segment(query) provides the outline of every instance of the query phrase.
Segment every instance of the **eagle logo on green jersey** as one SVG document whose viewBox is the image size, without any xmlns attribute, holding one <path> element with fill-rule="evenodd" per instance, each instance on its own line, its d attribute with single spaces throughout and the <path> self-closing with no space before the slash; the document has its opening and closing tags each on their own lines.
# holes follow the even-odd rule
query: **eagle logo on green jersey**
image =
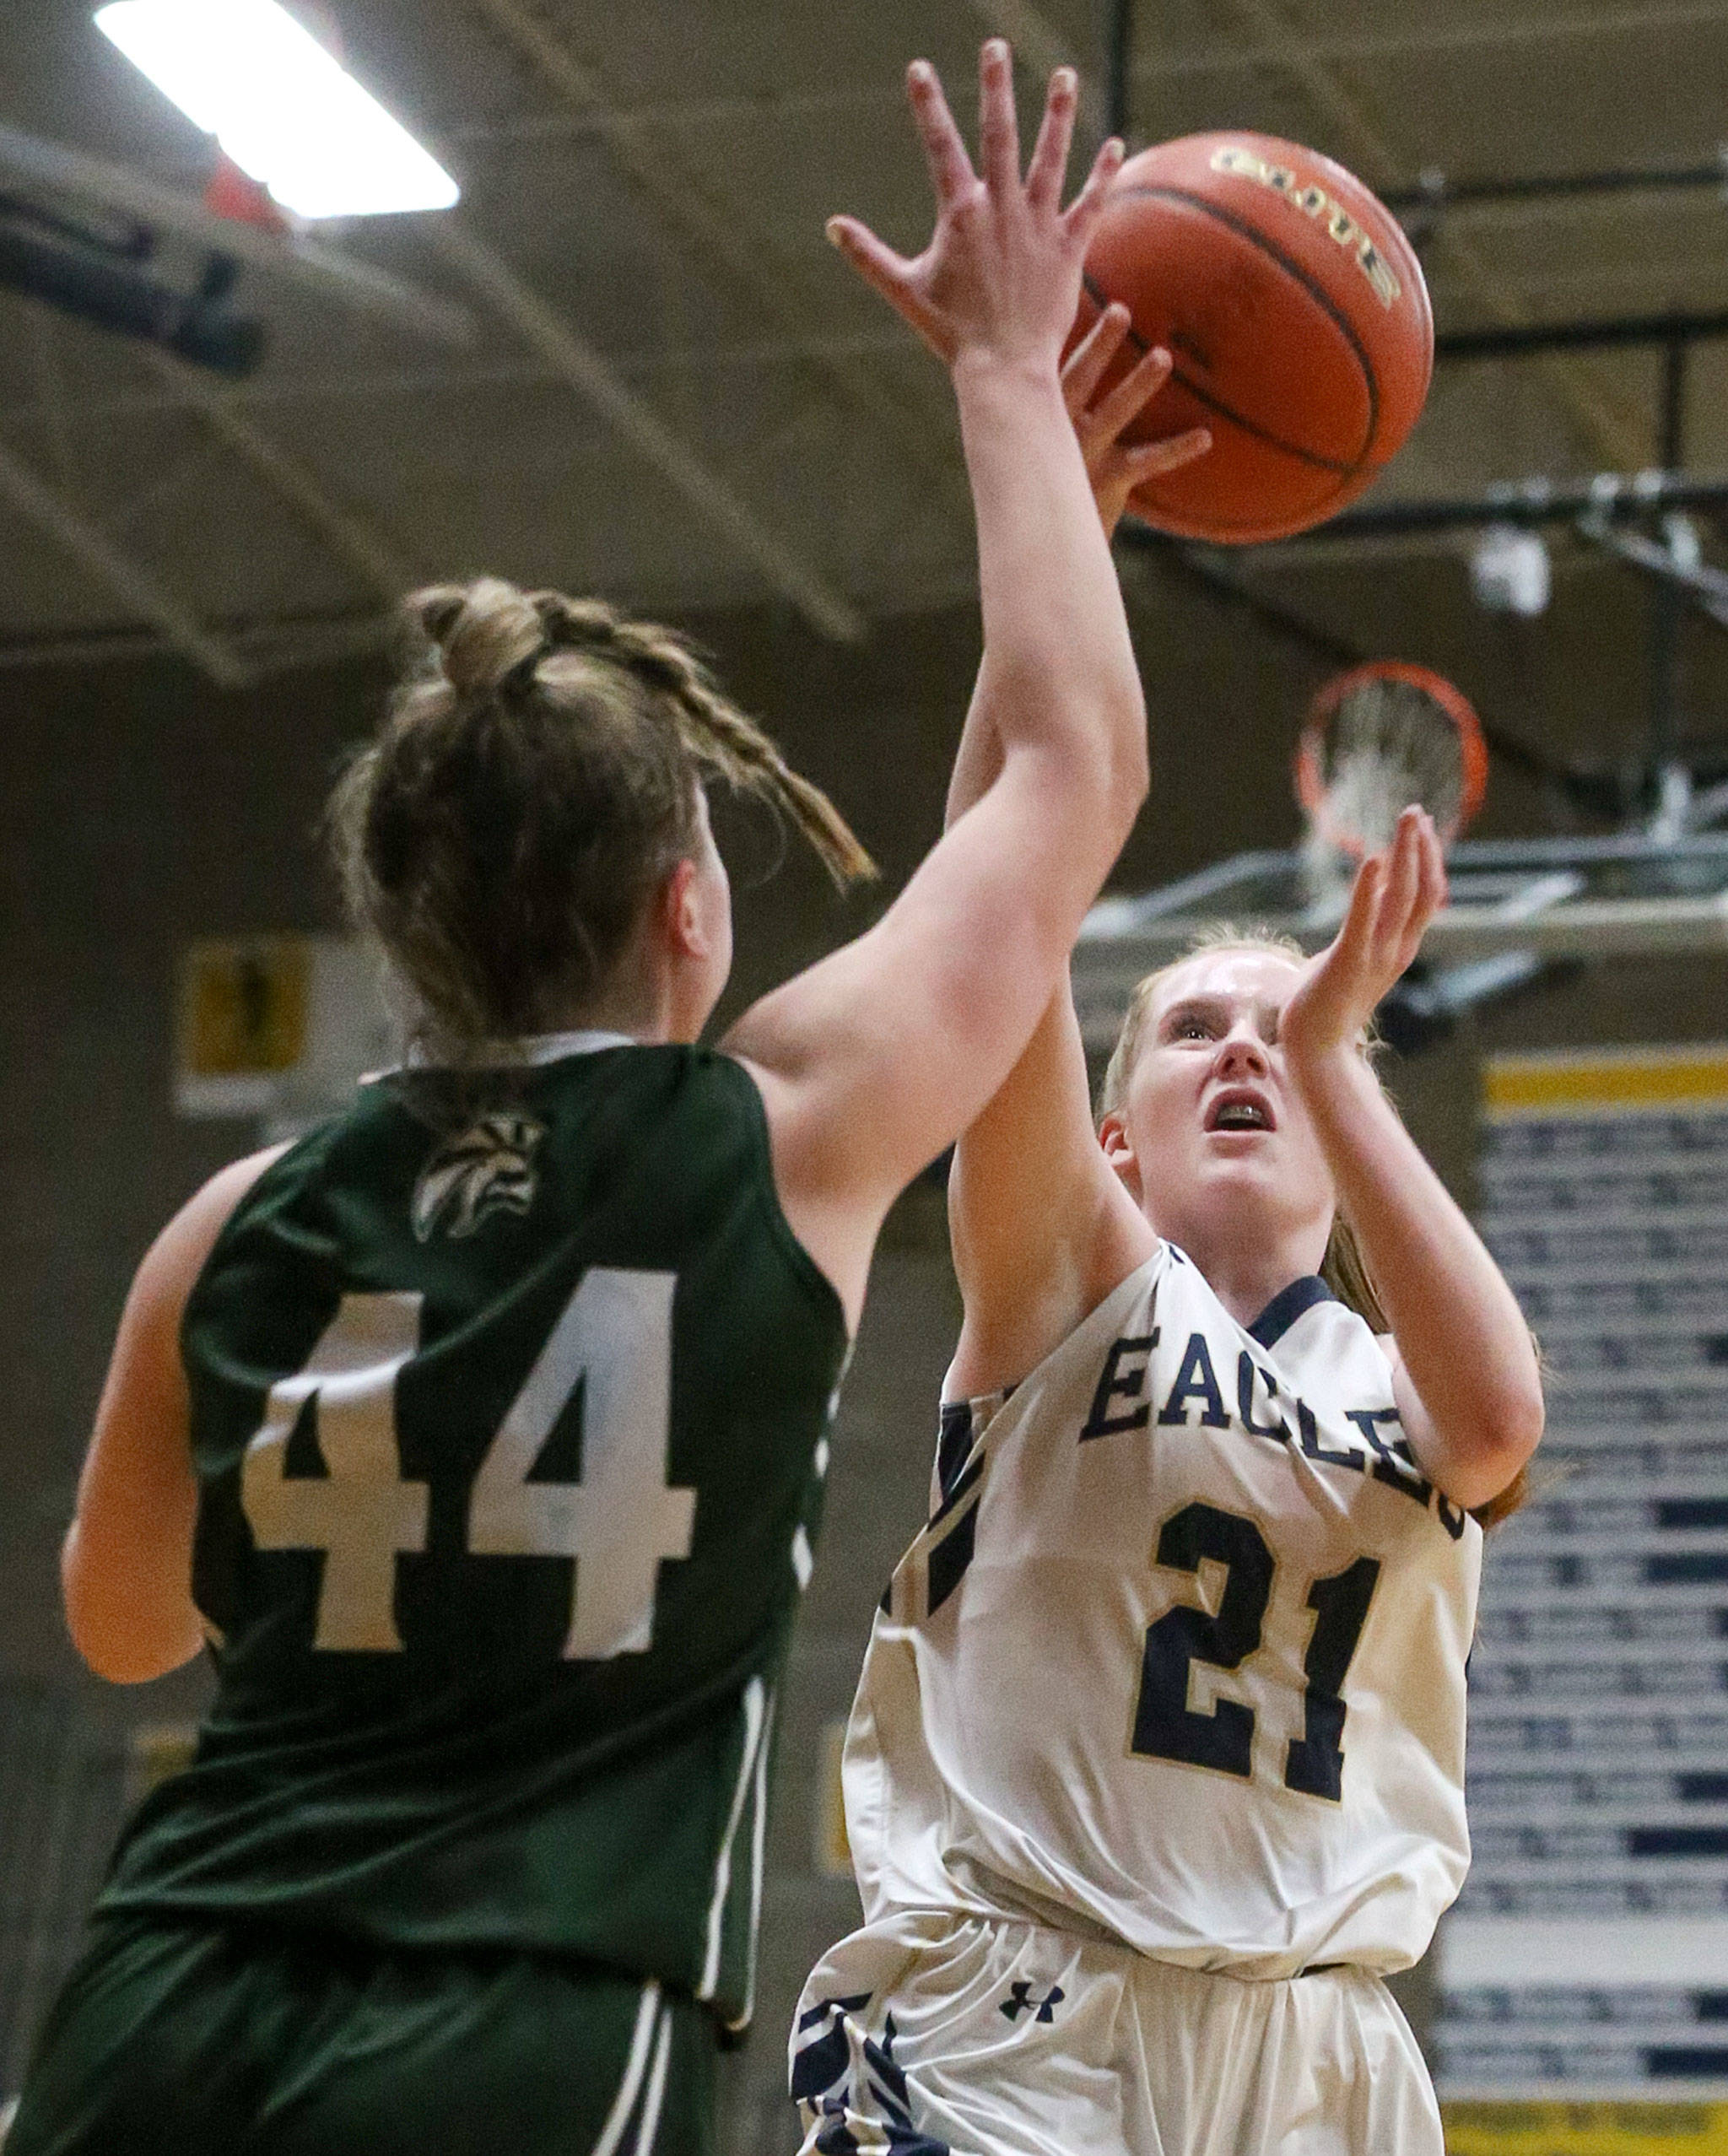
<svg viewBox="0 0 1728 2156">
<path fill-rule="evenodd" d="M 494 1212 L 526 1213 L 532 1202 L 538 1181 L 532 1156 L 545 1134 L 543 1125 L 526 1116 L 508 1110 L 484 1114 L 466 1131 L 440 1146 L 422 1169 L 415 1187 L 410 1215 L 417 1240 L 425 1243 L 440 1228 L 453 1239 L 469 1236 Z"/>
</svg>

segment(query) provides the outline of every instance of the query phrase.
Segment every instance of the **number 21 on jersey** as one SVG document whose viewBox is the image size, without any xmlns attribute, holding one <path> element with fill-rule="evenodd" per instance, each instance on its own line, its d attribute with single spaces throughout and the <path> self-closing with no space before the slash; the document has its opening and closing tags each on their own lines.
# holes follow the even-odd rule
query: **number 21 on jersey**
<svg viewBox="0 0 1728 2156">
<path fill-rule="evenodd" d="M 1157 1564 L 1196 1575 L 1205 1559 L 1224 1568 L 1216 1613 L 1184 1604 L 1168 1611 L 1148 1629 L 1131 1748 L 1136 1754 L 1193 1764 L 1245 1779 L 1251 1775 L 1255 1710 L 1241 1702 L 1219 1697 L 1208 1715 L 1189 1705 L 1192 1663 L 1233 1672 L 1259 1650 L 1277 1569 L 1272 1554 L 1254 1520 L 1194 1501 L 1164 1521 L 1155 1553 Z M 1377 1560 L 1364 1557 L 1336 1574 L 1311 1581 L 1304 1604 L 1315 1613 L 1304 1663 L 1304 1735 L 1288 1744 L 1282 1781 L 1290 1789 L 1335 1802 L 1342 1800 L 1346 1709 L 1342 1687 L 1364 1629 L 1380 1568 Z"/>
<path fill-rule="evenodd" d="M 581 1277 L 487 1451 L 468 1496 L 466 1543 L 475 1556 L 565 1556 L 575 1563 L 565 1658 L 602 1659 L 650 1647 L 659 1562 L 689 1555 L 696 1492 L 667 1486 L 673 1273 L 593 1267 Z M 300 1371 L 272 1386 L 262 1423 L 246 1448 L 240 1478 L 240 1500 L 258 1549 L 323 1552 L 314 1648 L 331 1651 L 400 1651 L 403 1645 L 394 1616 L 397 1556 L 426 1548 L 429 1485 L 402 1476 L 395 1412 L 397 1378 L 418 1350 L 421 1298 L 415 1293 L 348 1294 Z M 583 1479 L 575 1483 L 531 1480 L 536 1461 L 580 1386 Z M 289 1440 L 309 1411 L 325 1475 L 288 1476 Z"/>
</svg>

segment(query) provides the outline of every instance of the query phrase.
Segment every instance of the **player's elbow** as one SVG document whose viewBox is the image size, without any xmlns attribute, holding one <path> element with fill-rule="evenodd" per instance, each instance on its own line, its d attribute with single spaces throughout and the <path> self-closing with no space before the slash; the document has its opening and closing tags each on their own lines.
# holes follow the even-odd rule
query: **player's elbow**
<svg viewBox="0 0 1728 2156">
<path fill-rule="evenodd" d="M 1460 1435 L 1448 1448 L 1453 1466 L 1444 1484 L 1453 1501 L 1471 1510 L 1492 1504 L 1517 1481 L 1538 1447 L 1545 1424 L 1545 1405 L 1540 1384 L 1508 1386 L 1482 1402 L 1470 1431 Z"/>
<path fill-rule="evenodd" d="M 1150 769 L 1145 708 L 1136 683 L 1132 693 L 1102 690 L 1092 713 L 1092 723 L 1077 730 L 1056 745 L 1045 795 L 1047 802 L 1062 802 L 1080 849 L 1095 851 L 1099 881 L 1124 845 L 1150 790 Z"/>
<path fill-rule="evenodd" d="M 1035 758 L 1043 775 L 1045 793 L 1052 808 L 1065 806 L 1091 833 L 1114 840 L 1110 859 L 1125 839 L 1149 789 L 1150 770 L 1146 705 L 1140 681 L 1132 664 L 1101 664 L 1080 678 L 1071 666 L 1040 653 L 999 662 L 992 680 L 992 698 L 997 730 L 1007 758 L 1023 752 Z"/>
<path fill-rule="evenodd" d="M 170 1672 L 192 1658 L 202 1645 L 202 1629 L 189 1596 L 171 1597 L 151 1592 L 139 1582 L 101 1571 L 75 1519 L 62 1544 L 61 1560 L 62 1603 L 68 1635 L 80 1656 L 94 1674 L 114 1684 L 143 1683 Z"/>
<path fill-rule="evenodd" d="M 1532 1346 L 1530 1368 L 1512 1371 L 1494 1388 L 1487 1406 L 1498 1451 L 1510 1462 L 1514 1474 L 1526 1465 L 1538 1446 L 1545 1429 L 1546 1405 L 1540 1370 Z"/>
<path fill-rule="evenodd" d="M 1108 698 L 1110 711 L 1103 737 L 1107 743 L 1105 788 L 1114 819 L 1124 841 L 1150 790 L 1150 767 L 1148 717 L 1137 675 Z"/>
</svg>

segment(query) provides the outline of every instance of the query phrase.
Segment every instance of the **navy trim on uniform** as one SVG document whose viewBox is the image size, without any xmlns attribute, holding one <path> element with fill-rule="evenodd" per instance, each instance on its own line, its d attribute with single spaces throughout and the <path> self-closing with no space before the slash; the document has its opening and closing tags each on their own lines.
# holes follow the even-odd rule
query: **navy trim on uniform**
<svg viewBox="0 0 1728 2156">
<path fill-rule="evenodd" d="M 972 1403 L 969 1399 L 941 1402 L 939 1410 L 939 1428 L 937 1456 L 937 1483 L 944 1500 L 953 1495 L 953 1486 L 970 1453 L 975 1436 Z"/>
<path fill-rule="evenodd" d="M 1246 1331 L 1261 1347 L 1269 1351 L 1300 1316 L 1319 1303 L 1337 1300 L 1326 1283 L 1318 1275 L 1299 1277 L 1272 1298 Z"/>
</svg>

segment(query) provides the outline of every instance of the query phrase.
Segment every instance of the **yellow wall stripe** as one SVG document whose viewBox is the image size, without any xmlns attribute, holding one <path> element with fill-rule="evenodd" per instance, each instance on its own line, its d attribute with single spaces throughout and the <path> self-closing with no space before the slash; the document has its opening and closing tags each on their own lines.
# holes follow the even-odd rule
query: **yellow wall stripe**
<svg viewBox="0 0 1728 2156">
<path fill-rule="evenodd" d="M 1542 1115 L 1635 1111 L 1639 1109 L 1728 1101 L 1728 1046 L 1706 1046 L 1498 1056 L 1488 1060 L 1483 1069 L 1484 1109 L 1490 1120 Z"/>
<path fill-rule="evenodd" d="M 1629 2101 L 1461 2101 L 1442 2104 L 1447 2156 L 1728 2156 L 1728 2106 L 1721 2103 L 1647 2100 Z"/>
</svg>

